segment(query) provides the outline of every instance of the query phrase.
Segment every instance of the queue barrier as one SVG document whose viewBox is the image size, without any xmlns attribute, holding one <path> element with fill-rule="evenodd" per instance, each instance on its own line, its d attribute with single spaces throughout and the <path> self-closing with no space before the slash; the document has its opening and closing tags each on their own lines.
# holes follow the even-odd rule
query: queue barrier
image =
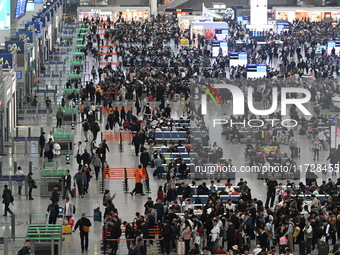
<svg viewBox="0 0 340 255">
<path fill-rule="evenodd" d="M 78 109 L 76 108 L 63 107 L 60 109 L 64 112 L 62 113 L 71 114 L 71 113 L 74 114 L 78 112 Z"/>
<path fill-rule="evenodd" d="M 105 168 L 103 172 L 102 179 L 101 192 L 104 193 L 105 187 L 105 180 L 118 180 L 122 181 L 124 194 L 125 193 L 129 193 L 129 185 L 128 180 L 131 179 L 135 179 L 134 175 L 137 168 Z M 143 178 L 146 184 L 147 192 L 150 193 L 149 177 L 148 173 L 146 169 L 142 169 L 142 172 L 144 177 Z"/>
<path fill-rule="evenodd" d="M 62 188 L 63 188 L 63 184 L 62 186 L 60 182 L 61 178 L 65 175 L 66 170 L 70 170 L 68 169 L 43 169 L 42 172 L 41 182 L 40 189 L 40 195 L 43 196 L 50 196 L 50 195 L 53 190 L 55 185 L 57 185 Z"/>
<path fill-rule="evenodd" d="M 102 114 L 109 114 L 110 112 L 115 110 L 116 108 L 116 107 L 102 107 L 101 110 Z M 124 107 L 125 112 L 132 111 L 132 108 L 130 107 L 126 107 L 126 108 Z M 118 111 L 119 111 L 119 113 L 121 112 L 122 108 L 123 107 L 117 107 Z"/>
<path fill-rule="evenodd" d="M 133 137 L 135 135 L 129 132 L 102 132 L 101 134 L 102 136 L 102 140 L 113 141 L 121 141 L 119 142 L 126 141 L 131 142 Z"/>
<path fill-rule="evenodd" d="M 65 88 L 64 91 L 65 94 L 72 94 L 73 92 L 80 93 L 80 89 L 78 88 L 73 88 L 75 89 L 71 88 L 67 89 L 69 88 Z"/>
<path fill-rule="evenodd" d="M 35 254 L 44 254 L 61 255 L 62 249 L 62 225 L 58 224 L 32 224 L 28 226 L 26 235 L 27 239 L 30 239 L 32 243 L 32 250 L 34 250 Z"/>
</svg>

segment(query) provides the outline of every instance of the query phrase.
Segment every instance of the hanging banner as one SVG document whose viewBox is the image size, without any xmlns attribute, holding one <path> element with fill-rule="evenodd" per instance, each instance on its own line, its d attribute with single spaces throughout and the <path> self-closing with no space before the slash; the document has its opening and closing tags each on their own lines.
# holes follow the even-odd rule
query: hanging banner
<svg viewBox="0 0 340 255">
<path fill-rule="evenodd" d="M 11 52 L 12 50 L 16 50 L 17 52 L 17 54 L 24 54 L 25 52 L 25 42 L 23 41 L 19 41 L 19 40 L 17 41 L 6 41 L 5 43 L 5 47 L 7 51 Z"/>
<path fill-rule="evenodd" d="M 13 59 L 13 55 L 10 53 L 0 53 L 0 65 L 2 65 L 3 69 L 8 69 L 12 67 Z"/>
<path fill-rule="evenodd" d="M 16 37 L 17 37 L 21 40 L 26 40 L 28 44 L 29 43 L 33 43 L 33 32 L 31 31 L 18 31 L 20 32 L 16 32 Z"/>
</svg>

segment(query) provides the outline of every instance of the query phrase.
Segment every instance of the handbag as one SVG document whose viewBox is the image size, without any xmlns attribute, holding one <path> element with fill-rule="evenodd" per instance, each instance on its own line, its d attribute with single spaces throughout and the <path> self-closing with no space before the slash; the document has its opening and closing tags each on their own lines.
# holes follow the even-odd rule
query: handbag
<svg viewBox="0 0 340 255">
<path fill-rule="evenodd" d="M 287 245 L 287 238 L 285 237 L 280 237 L 279 240 L 279 244 L 282 245 Z"/>
<path fill-rule="evenodd" d="M 323 235 L 320 240 L 320 241 L 325 242 L 326 242 L 326 237 Z"/>
</svg>

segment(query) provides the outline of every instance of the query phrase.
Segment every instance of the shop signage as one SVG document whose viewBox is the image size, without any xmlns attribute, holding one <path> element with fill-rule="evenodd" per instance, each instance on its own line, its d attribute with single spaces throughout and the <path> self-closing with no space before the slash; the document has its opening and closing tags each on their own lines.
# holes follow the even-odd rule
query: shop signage
<svg viewBox="0 0 340 255">
<path fill-rule="evenodd" d="M 7 41 L 6 40 L 5 45 L 6 50 L 10 51 L 15 50 L 17 51 L 17 54 L 24 54 L 25 50 L 25 42 L 23 41 Z"/>
<path fill-rule="evenodd" d="M 0 53 L 0 64 L 4 69 L 8 69 L 12 67 L 13 59 L 13 55 L 10 53 Z"/>
<path fill-rule="evenodd" d="M 26 38 L 27 43 L 33 43 L 33 32 L 31 31 L 18 31 L 20 32 L 16 32 L 16 37 L 17 37 L 21 40 L 25 40 Z"/>
</svg>

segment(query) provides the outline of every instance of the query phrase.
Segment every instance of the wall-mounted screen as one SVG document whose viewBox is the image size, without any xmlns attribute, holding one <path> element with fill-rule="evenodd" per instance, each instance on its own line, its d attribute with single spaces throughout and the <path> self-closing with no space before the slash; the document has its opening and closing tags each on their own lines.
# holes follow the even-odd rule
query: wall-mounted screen
<svg viewBox="0 0 340 255">
<path fill-rule="evenodd" d="M 226 41 L 213 41 L 212 44 L 212 57 L 217 57 L 221 52 L 223 56 L 224 56 L 228 54 L 228 42 Z"/>
<path fill-rule="evenodd" d="M 34 3 L 32 2 L 28 2 L 27 5 L 26 11 L 28 12 L 29 11 L 34 11 Z"/>
<path fill-rule="evenodd" d="M 18 19 L 25 15 L 26 12 L 27 0 L 17 0 L 15 11 L 14 19 Z"/>
<path fill-rule="evenodd" d="M 10 1 L 12 0 L 0 0 L 0 30 L 10 30 L 11 18 L 11 14 Z"/>
<path fill-rule="evenodd" d="M 247 65 L 247 52 L 229 52 L 230 66 L 243 66 Z"/>
<path fill-rule="evenodd" d="M 247 78 L 262 78 L 266 77 L 267 73 L 267 65 L 265 64 L 247 64 Z"/>
<path fill-rule="evenodd" d="M 215 33 L 216 39 L 220 41 L 225 40 L 227 40 L 228 30 L 229 29 L 215 29 Z"/>
<path fill-rule="evenodd" d="M 332 52 L 333 47 L 335 50 L 335 54 L 338 55 L 340 54 L 340 41 L 328 41 L 327 48 L 327 53 L 329 54 L 333 53 Z"/>
</svg>

